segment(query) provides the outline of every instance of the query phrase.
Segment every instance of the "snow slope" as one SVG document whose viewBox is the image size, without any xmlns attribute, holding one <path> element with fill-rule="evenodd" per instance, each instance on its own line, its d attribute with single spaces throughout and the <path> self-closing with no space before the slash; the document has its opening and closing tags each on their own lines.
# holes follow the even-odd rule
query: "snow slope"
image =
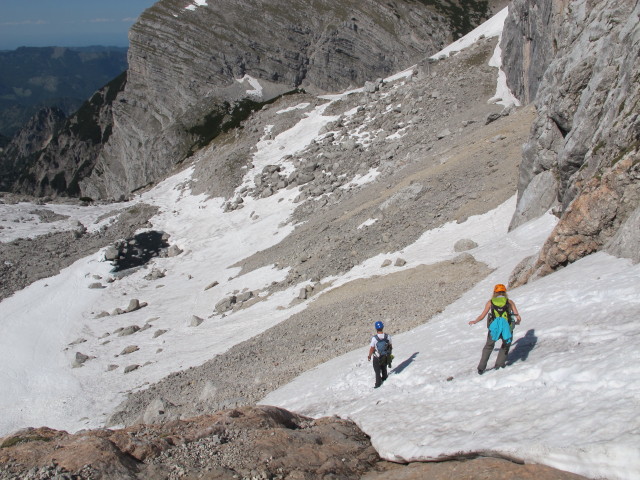
<svg viewBox="0 0 640 480">
<path fill-rule="evenodd" d="M 497 270 L 430 322 L 410 332 L 393 336 L 393 318 L 387 322 L 386 329 L 394 338 L 395 368 L 382 388 L 373 390 L 374 372 L 366 360 L 369 338 L 362 338 L 362 348 L 324 364 L 263 399 L 262 403 L 281 406 L 314 417 L 334 415 L 354 420 L 371 438 L 375 447 L 383 457 L 396 461 L 430 460 L 463 452 L 489 451 L 530 462 L 541 463 L 594 478 L 640 479 L 640 350 L 637 346 L 640 330 L 637 316 L 640 309 L 640 266 L 599 252 L 554 274 L 510 292 L 523 318 L 517 331 L 506 369 L 478 375 L 475 369 L 487 334 L 483 322 L 472 327 L 467 324 L 479 314 L 491 293 L 493 284 L 505 282 L 514 264 L 548 234 L 553 222 L 548 216 L 525 225 L 496 242 L 486 242 L 471 253 Z M 429 241 L 423 245 L 424 252 L 430 252 Z"/>
</svg>

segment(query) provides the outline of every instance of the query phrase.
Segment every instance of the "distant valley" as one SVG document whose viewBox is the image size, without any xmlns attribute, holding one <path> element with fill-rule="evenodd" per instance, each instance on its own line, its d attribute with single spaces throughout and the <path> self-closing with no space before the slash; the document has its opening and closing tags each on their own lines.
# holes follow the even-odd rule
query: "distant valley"
<svg viewBox="0 0 640 480">
<path fill-rule="evenodd" d="M 22 47 L 12 51 L 0 51 L 0 148 L 4 147 L 8 138 L 15 134 L 34 114 L 44 107 L 57 107 L 66 115 L 73 113 L 97 90 L 127 69 L 127 48 L 93 46 L 78 48 L 54 47 Z"/>
</svg>

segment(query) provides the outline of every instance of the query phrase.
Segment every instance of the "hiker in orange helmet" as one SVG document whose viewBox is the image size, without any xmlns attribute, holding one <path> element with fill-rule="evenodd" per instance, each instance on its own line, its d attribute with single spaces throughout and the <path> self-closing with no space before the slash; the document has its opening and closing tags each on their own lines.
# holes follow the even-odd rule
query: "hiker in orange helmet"
<svg viewBox="0 0 640 480">
<path fill-rule="evenodd" d="M 507 356 L 512 342 L 513 332 L 515 324 L 520 324 L 521 318 L 514 302 L 507 297 L 507 288 L 502 284 L 495 285 L 492 298 L 487 302 L 483 311 L 476 319 L 469 322 L 469 326 L 475 324 L 487 316 L 487 326 L 489 330 L 486 343 L 483 349 L 480 361 L 477 368 L 479 374 L 482 375 L 486 369 L 489 358 L 497 340 L 501 337 L 502 343 L 494 368 L 505 368 Z"/>
</svg>

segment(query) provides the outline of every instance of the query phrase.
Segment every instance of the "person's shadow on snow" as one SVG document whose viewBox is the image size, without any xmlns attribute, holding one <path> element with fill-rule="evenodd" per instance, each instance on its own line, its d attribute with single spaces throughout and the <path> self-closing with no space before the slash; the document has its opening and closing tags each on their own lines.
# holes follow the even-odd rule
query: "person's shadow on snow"
<svg viewBox="0 0 640 480">
<path fill-rule="evenodd" d="M 419 352 L 414 352 L 409 358 L 405 360 L 396 367 L 391 370 L 390 373 L 395 374 L 399 374 L 411 364 L 417 356 Z"/>
<path fill-rule="evenodd" d="M 535 335 L 535 329 L 531 329 L 526 332 L 525 336 L 513 343 L 512 348 L 508 356 L 506 364 L 511 365 L 518 361 L 526 361 L 530 352 L 534 349 L 538 339 Z"/>
</svg>

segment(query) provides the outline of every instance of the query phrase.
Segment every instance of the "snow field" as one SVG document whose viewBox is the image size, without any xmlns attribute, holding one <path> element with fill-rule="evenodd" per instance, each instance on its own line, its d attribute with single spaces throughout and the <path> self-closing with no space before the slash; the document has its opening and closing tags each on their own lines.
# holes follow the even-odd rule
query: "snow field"
<svg viewBox="0 0 640 480">
<path fill-rule="evenodd" d="M 105 212 L 143 202 L 159 206 L 161 212 L 152 219 L 153 228 L 167 232 L 183 252 L 179 257 L 154 259 L 153 267 L 167 271 L 165 278 L 152 282 L 142 279 L 149 270 L 139 269 L 102 289 L 88 289 L 96 274 L 107 279 L 112 265 L 102 261 L 102 252 L 75 263 L 56 276 L 33 284 L 0 303 L 0 326 L 5 334 L 1 341 L 0 360 L 8 367 L 1 377 L 4 395 L 0 397 L 0 409 L 6 413 L 0 420 L 0 435 L 27 426 L 46 424 L 51 427 L 71 430 L 100 427 L 129 390 L 143 388 L 174 371 L 202 364 L 215 355 L 267 329 L 304 308 L 304 304 L 285 309 L 297 295 L 299 285 L 265 298 L 250 308 L 226 316 L 212 315 L 215 304 L 235 290 L 259 291 L 286 276 L 287 271 L 268 266 L 237 278 L 240 269 L 231 265 L 282 240 L 295 228 L 287 223 L 294 208 L 297 189 L 283 190 L 265 199 L 246 198 L 244 209 L 226 213 L 222 211 L 223 200 L 192 195 L 188 187 L 194 168 L 189 168 L 161 183 L 132 202 L 104 207 L 46 206 L 52 210 L 73 216 L 57 224 L 40 224 L 34 215 L 9 234 L 20 235 L 26 231 L 43 233 L 78 220 L 91 223 Z M 267 164 L 282 164 L 282 158 L 303 148 L 317 136 L 320 129 L 336 117 L 321 116 L 326 105 L 309 112 L 302 121 L 273 139 L 260 141 L 253 163 L 255 167 L 246 174 L 245 185 Z M 148 304 L 145 308 L 123 315 L 95 318 L 102 311 L 111 312 L 116 308 L 126 308 L 132 297 Z M 112 333 L 118 328 L 147 323 L 153 327 L 130 336 L 120 337 Z M 79 368 L 71 369 L 77 350 L 93 358 Z M 193 314 L 207 320 L 197 327 L 189 326 Z M 33 206 L 19 205 L 17 215 L 26 216 Z M 140 349 L 125 356 L 120 353 L 133 344 Z M 123 375 L 124 368 L 130 364 L 142 367 Z M 70 343 L 81 338 L 88 340 L 71 348 Z M 158 329 L 168 330 L 163 336 L 152 337 Z M 215 280 L 218 286 L 205 290 Z M 114 371 L 108 371 L 110 365 L 118 365 Z M 8 213 L 12 206 L 1 205 Z"/>
<path fill-rule="evenodd" d="M 639 310 L 640 266 L 599 252 L 558 272 L 510 292 L 522 316 L 522 324 L 516 327 L 508 368 L 498 371 L 490 370 L 480 377 L 475 371 L 486 336 L 484 324 L 466 325 L 481 311 L 494 283 L 503 283 L 512 266 L 503 266 L 424 326 L 394 337 L 395 370 L 381 389 L 373 390 L 373 370 L 366 360 L 367 341 L 363 338 L 363 347 L 319 367 L 265 398 L 262 403 L 277 405 L 313 416 L 337 415 L 354 420 L 370 437 L 382 457 L 396 461 L 428 460 L 463 452 L 490 451 L 534 463 L 541 463 L 594 478 L 629 479 L 640 478 L 640 425 L 638 421 L 640 385 L 637 314 Z M 509 257 L 514 253 L 508 246 L 512 240 L 546 228 L 538 220 L 513 232 L 503 241 L 484 245 L 485 256 L 492 247 Z M 393 335 L 392 320 L 385 331 Z M 489 363 L 490 368 L 497 355 L 494 351 Z M 480 246 L 476 258 L 484 256 Z"/>
</svg>

